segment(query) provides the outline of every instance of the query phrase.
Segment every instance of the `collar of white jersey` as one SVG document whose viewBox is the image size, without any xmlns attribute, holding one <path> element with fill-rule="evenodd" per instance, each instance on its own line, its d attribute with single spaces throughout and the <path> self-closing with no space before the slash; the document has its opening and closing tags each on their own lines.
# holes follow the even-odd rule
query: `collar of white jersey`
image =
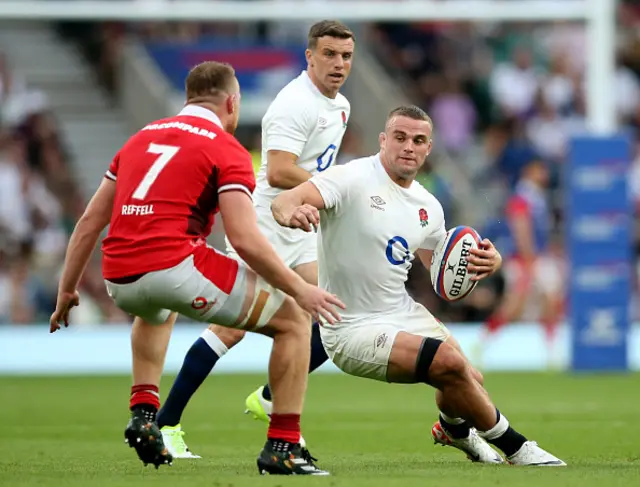
<svg viewBox="0 0 640 487">
<path fill-rule="evenodd" d="M 220 119 L 215 113 L 208 109 L 195 105 L 187 105 L 179 112 L 178 116 L 190 116 L 202 118 L 207 120 L 217 125 L 222 129 L 222 124 Z"/>
<path fill-rule="evenodd" d="M 307 71 L 303 70 L 300 75 L 300 76 L 303 80 L 310 88 L 313 91 L 321 95 L 321 93 L 317 86 L 316 86 L 310 78 Z"/>
<path fill-rule="evenodd" d="M 330 98 L 324 95 L 316 85 L 314 84 L 306 70 L 303 70 L 300 76 L 303 80 L 309 87 L 311 90 L 319 96 L 331 102 L 335 102 L 337 98 Z"/>
<path fill-rule="evenodd" d="M 393 180 L 385 168 L 383 163 L 381 159 L 381 153 L 379 152 L 373 156 L 376 161 L 376 169 L 382 178 L 387 182 L 394 188 L 400 192 L 403 193 L 409 192 L 414 186 L 418 182 L 414 179 L 411 184 L 408 188 L 401 186 L 394 181 Z"/>
</svg>

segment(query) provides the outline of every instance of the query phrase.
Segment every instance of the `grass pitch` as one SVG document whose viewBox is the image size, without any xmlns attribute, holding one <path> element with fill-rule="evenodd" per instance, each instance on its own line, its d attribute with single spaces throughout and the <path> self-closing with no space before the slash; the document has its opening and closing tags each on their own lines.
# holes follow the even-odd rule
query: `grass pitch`
<svg viewBox="0 0 640 487">
<path fill-rule="evenodd" d="M 227 375 L 210 377 L 187 409 L 182 423 L 189 447 L 204 458 L 197 460 L 176 460 L 172 468 L 144 468 L 133 451 L 123 443 L 123 430 L 127 420 L 128 377 L 0 378 L 0 453 L 0 487 L 92 487 L 96 486 L 217 487 L 308 485 L 380 487 L 443 486 L 504 487 L 592 487 L 640 486 L 640 375 L 579 376 L 547 374 L 487 374 L 487 386 L 496 403 L 515 428 L 567 462 L 567 468 L 529 468 L 472 464 L 457 450 L 433 445 L 429 431 L 436 417 L 432 390 L 426 386 L 396 386 L 331 374 L 311 376 L 302 430 L 319 465 L 334 473 L 329 478 L 259 477 L 254 461 L 264 442 L 266 426 L 243 415 L 244 398 L 265 380 L 263 376 Z M 164 396 L 168 392 L 172 378 L 166 378 L 161 386 Z"/>
</svg>

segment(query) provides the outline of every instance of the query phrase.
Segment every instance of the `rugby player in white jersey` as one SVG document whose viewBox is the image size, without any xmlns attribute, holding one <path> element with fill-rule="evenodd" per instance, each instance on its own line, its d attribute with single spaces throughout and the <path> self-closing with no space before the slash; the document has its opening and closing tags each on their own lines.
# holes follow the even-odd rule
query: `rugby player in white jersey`
<svg viewBox="0 0 640 487">
<path fill-rule="evenodd" d="M 432 122 L 426 113 L 418 107 L 407 106 L 392 110 L 386 122 L 385 130 L 380 136 L 380 153 L 331 168 L 295 188 L 280 194 L 273 200 L 272 209 L 276 221 L 282 225 L 312 233 L 313 227 L 319 225 L 318 240 L 319 283 L 322 288 L 343 298 L 346 308 L 340 323 L 321 326 L 322 341 L 333 362 L 346 373 L 360 377 L 397 383 L 426 383 L 436 388 L 436 402 L 440 412 L 439 421 L 433 426 L 432 433 L 436 442 L 461 449 L 472 461 L 503 464 L 504 460 L 489 444 L 501 449 L 509 463 L 519 465 L 565 465 L 565 463 L 516 432 L 493 404 L 484 388 L 482 375 L 472 367 L 445 326 L 406 293 L 405 282 L 415 254 L 429 271 L 433 249 L 446 233 L 443 209 L 438 200 L 414 179 L 432 148 Z M 485 238 L 469 259 L 469 270 L 478 274 L 473 279 L 482 280 L 499 269 L 502 259 L 492 243 Z"/>
<path fill-rule="evenodd" d="M 350 114 L 350 104 L 339 91 L 350 73 L 355 37 L 348 27 L 338 21 L 326 20 L 315 24 L 310 28 L 306 53 L 307 69 L 283 88 L 271 104 L 262 120 L 262 160 L 253 197 L 259 226 L 284 262 L 308 282 L 317 284 L 317 238 L 315 234 L 308 234 L 279 226 L 273 218 L 270 208 L 272 199 L 283 190 L 293 188 L 325 170 L 335 163 Z M 213 368 L 217 360 L 244 337 L 244 331 L 211 325 L 192 346 L 186 356 L 178 376 L 157 418 L 165 444 L 174 458 L 200 458 L 187 448 L 180 424 L 181 416 L 189 400 Z M 270 388 L 265 384 L 246 399 L 247 412 L 268 423 L 272 408 Z M 318 325 L 313 323 L 309 371 L 314 370 L 328 360 L 321 341 Z M 236 256 L 227 239 L 227 249 L 230 256 Z"/>
</svg>

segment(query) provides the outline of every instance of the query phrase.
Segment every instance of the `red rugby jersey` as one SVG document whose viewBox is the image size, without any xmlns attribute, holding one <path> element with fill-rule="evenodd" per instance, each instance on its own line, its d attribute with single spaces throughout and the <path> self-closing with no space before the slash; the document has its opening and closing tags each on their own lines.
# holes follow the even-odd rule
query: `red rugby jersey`
<svg viewBox="0 0 640 487">
<path fill-rule="evenodd" d="M 103 242 L 103 274 L 106 279 L 123 277 L 170 268 L 179 263 L 193 252 L 194 246 L 202 244 L 211 231 L 218 208 L 218 194 L 231 190 L 245 191 L 250 197 L 255 187 L 255 177 L 250 155 L 233 136 L 223 130 L 219 118 L 212 112 L 199 106 L 187 106 L 176 116 L 151 123 L 132 136 L 116 155 L 104 177 L 116 181 L 116 193 L 109 231 Z"/>
</svg>

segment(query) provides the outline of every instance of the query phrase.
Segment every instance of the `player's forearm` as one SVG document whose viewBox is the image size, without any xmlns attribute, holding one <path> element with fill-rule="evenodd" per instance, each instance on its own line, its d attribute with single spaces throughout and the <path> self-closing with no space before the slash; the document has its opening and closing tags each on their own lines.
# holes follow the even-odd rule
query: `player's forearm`
<svg viewBox="0 0 640 487">
<path fill-rule="evenodd" d="M 426 270 L 430 272 L 431 266 L 431 262 L 433 254 L 433 250 L 422 249 L 418 249 L 417 251 L 416 249 L 416 254 Z"/>
<path fill-rule="evenodd" d="M 246 234 L 240 242 L 230 242 L 240 257 L 256 272 L 266 280 L 269 284 L 293 297 L 297 296 L 301 287 L 305 285 L 304 280 L 297 274 L 287 267 L 278 256 L 269 242 L 259 231 Z"/>
<path fill-rule="evenodd" d="M 514 237 L 515 245 L 517 253 L 520 257 L 526 260 L 533 260 L 535 256 L 535 253 L 532 236 L 523 231 L 524 232 L 515 232 Z"/>
<path fill-rule="evenodd" d="M 59 285 L 59 293 L 67 292 L 72 293 L 76 290 L 99 238 L 102 229 L 91 226 L 81 219 L 75 229 L 70 239 L 66 255 L 62 274 Z"/>
<path fill-rule="evenodd" d="M 281 226 L 288 226 L 292 215 L 295 209 L 305 203 L 302 196 L 303 195 L 296 191 L 286 191 L 281 193 L 275 197 L 271 204 L 271 210 L 274 218 Z"/>
<path fill-rule="evenodd" d="M 517 255 L 526 260 L 532 260 L 535 255 L 535 251 L 533 233 L 530 222 L 523 218 L 513 217 L 509 219 L 508 223 L 511 230 Z"/>
<path fill-rule="evenodd" d="M 305 170 L 293 164 L 290 164 L 283 167 L 274 168 L 270 169 L 268 166 L 267 173 L 267 179 L 270 186 L 282 189 L 289 189 L 294 188 L 310 179 L 313 175 Z"/>
</svg>

